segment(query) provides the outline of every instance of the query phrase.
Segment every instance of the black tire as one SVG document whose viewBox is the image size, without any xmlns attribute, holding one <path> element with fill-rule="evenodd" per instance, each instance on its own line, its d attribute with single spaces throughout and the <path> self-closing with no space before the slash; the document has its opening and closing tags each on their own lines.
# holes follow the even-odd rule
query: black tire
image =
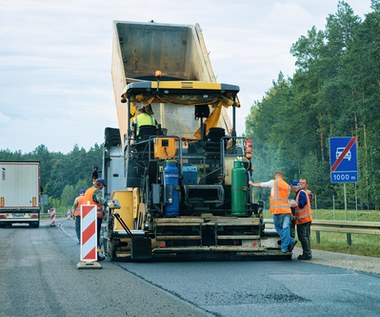
<svg viewBox="0 0 380 317">
<path fill-rule="evenodd" d="M 40 224 L 39 220 L 37 223 L 34 223 L 30 224 L 30 227 L 33 228 L 39 228 Z"/>
</svg>

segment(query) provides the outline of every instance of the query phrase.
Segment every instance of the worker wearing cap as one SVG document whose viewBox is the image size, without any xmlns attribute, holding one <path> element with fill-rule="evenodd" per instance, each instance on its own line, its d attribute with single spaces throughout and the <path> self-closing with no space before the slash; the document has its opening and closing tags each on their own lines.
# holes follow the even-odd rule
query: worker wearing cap
<svg viewBox="0 0 380 317">
<path fill-rule="evenodd" d="M 94 182 L 93 186 L 86 190 L 85 195 L 85 202 L 89 204 L 96 205 L 97 207 L 97 239 L 98 253 L 100 253 L 100 234 L 102 221 L 104 213 L 104 206 L 107 200 L 103 197 L 102 190 L 106 185 L 105 181 L 103 178 L 99 178 Z M 104 258 L 102 255 L 98 254 L 98 260 L 103 260 Z"/>
<path fill-rule="evenodd" d="M 79 196 L 75 198 L 72 208 L 73 212 L 73 217 L 75 220 L 75 229 L 77 237 L 80 243 L 81 232 L 81 228 L 80 226 L 81 220 L 80 221 L 81 212 L 81 205 L 85 204 L 85 199 L 84 195 L 85 193 L 84 189 L 80 189 L 79 194 Z"/>
<path fill-rule="evenodd" d="M 310 260 L 312 257 L 310 241 L 310 228 L 312 220 L 312 211 L 309 196 L 305 190 L 301 186 L 300 182 L 296 179 L 292 184 L 293 191 L 296 193 L 295 198 L 290 207 L 295 207 L 295 215 L 297 230 L 297 235 L 299 240 L 300 240 L 303 251 L 303 254 L 298 257 L 299 260 Z"/>
<path fill-rule="evenodd" d="M 255 183 L 249 180 L 249 185 L 256 187 L 271 188 L 270 203 L 270 212 L 273 216 L 274 225 L 277 232 L 281 238 L 281 251 L 284 253 L 292 251 L 294 247 L 297 242 L 295 239 L 290 237 L 290 223 L 291 213 L 290 204 L 288 200 L 289 195 L 290 191 L 290 186 L 283 180 L 284 176 L 283 172 L 278 170 L 274 175 L 274 179 L 267 182 Z"/>
<path fill-rule="evenodd" d="M 151 109 L 151 105 L 144 107 L 143 104 L 138 104 L 137 107 L 138 115 L 134 120 L 132 126 L 132 132 L 135 132 L 136 138 L 139 134 L 139 128 L 142 126 L 153 126 L 157 129 L 158 129 L 158 125 L 156 120 Z"/>
</svg>

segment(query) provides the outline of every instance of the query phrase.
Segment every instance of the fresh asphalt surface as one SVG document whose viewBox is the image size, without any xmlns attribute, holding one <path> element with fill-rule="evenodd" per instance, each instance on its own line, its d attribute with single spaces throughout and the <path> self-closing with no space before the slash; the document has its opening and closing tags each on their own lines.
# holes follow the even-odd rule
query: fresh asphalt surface
<svg viewBox="0 0 380 317">
<path fill-rule="evenodd" d="M 367 273 L 297 261 L 259 261 L 231 262 L 227 261 L 207 262 L 163 262 L 143 263 L 101 262 L 103 270 L 78 270 L 75 266 L 79 261 L 79 245 L 74 236 L 73 220 L 61 220 L 61 225 L 50 228 L 46 222 L 38 229 L 30 229 L 25 227 L 0 229 L 1 246 L 0 251 L 0 316 L 283 316 L 380 316 L 380 275 Z"/>
<path fill-rule="evenodd" d="M 102 262 L 103 270 L 79 270 L 75 267 L 80 258 L 78 241 L 64 234 L 58 227 L 50 227 L 44 222 L 39 229 L 19 228 L 0 228 L 0 316 L 40 316 L 131 316 L 206 316 L 203 311 L 146 282 L 112 263 L 106 261 Z M 74 234 L 73 220 L 67 221 L 69 233 Z"/>
</svg>

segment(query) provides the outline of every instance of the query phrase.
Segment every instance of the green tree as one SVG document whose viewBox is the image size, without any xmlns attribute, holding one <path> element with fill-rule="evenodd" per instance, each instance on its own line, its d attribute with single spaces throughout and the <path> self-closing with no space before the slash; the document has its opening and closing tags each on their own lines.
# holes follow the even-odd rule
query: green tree
<svg viewBox="0 0 380 317">
<path fill-rule="evenodd" d="M 372 0 L 371 5 L 373 12 L 368 13 L 363 21 L 357 16 L 346 2 L 339 0 L 336 13 L 327 16 L 325 30 L 317 30 L 314 26 L 291 46 L 291 52 L 296 59 L 296 72 L 292 78 L 285 79 L 281 73 L 261 101 L 254 102 L 246 122 L 246 134 L 253 136 L 255 177 L 259 180 L 270 178 L 274 168 L 282 168 L 289 179 L 301 176 L 308 178 L 311 186 L 318 195 L 321 204 L 331 204 L 332 194 L 338 195 L 337 202 L 341 201 L 341 185 L 330 185 L 328 156 L 329 136 L 357 136 L 359 143 L 359 169 L 360 179 L 357 189 L 359 200 L 363 205 L 379 208 L 380 200 L 380 134 L 380 45 L 380 0 Z M 356 186 L 348 186 L 350 194 L 354 193 Z"/>
<path fill-rule="evenodd" d="M 61 196 L 61 204 L 65 206 L 70 206 L 73 202 L 76 196 L 77 196 L 73 186 L 71 185 L 66 185 L 63 190 Z"/>
<path fill-rule="evenodd" d="M 0 150 L 0 160 L 11 161 L 39 161 L 41 164 L 41 184 L 44 189 L 44 193 L 48 195 L 49 199 L 49 203 L 48 208 L 54 207 L 57 208 L 65 208 L 70 207 L 75 197 L 79 194 L 79 189 L 86 189 L 91 186 L 92 165 L 102 166 L 102 155 L 103 151 L 102 145 L 96 144 L 87 151 L 75 145 L 72 151 L 66 154 L 58 152 L 49 152 L 48 148 L 44 145 L 39 145 L 31 153 L 23 153 L 20 151 L 13 152 L 8 149 L 4 149 Z"/>
</svg>

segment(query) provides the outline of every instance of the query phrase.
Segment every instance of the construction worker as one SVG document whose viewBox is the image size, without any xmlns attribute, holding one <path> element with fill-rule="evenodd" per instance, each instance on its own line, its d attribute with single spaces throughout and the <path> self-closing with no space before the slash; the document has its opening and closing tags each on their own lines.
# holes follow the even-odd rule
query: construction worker
<svg viewBox="0 0 380 317">
<path fill-rule="evenodd" d="M 291 211 L 290 228 L 290 234 L 291 238 L 295 238 L 296 227 L 295 212 L 295 208 L 293 207 L 291 207 Z M 288 202 L 290 202 L 291 205 L 293 201 L 292 200 Z"/>
<path fill-rule="evenodd" d="M 288 200 L 289 195 L 290 191 L 290 186 L 283 180 L 284 176 L 283 172 L 278 170 L 274 175 L 274 179 L 267 182 L 255 183 L 249 180 L 249 185 L 254 187 L 271 188 L 270 203 L 270 212 L 273 216 L 274 225 L 277 232 L 281 238 L 281 251 L 284 253 L 292 251 L 297 242 L 295 239 L 290 237 L 290 223 L 291 213 L 290 204 Z"/>
<path fill-rule="evenodd" d="M 307 188 L 308 184 L 307 180 L 305 179 L 300 179 L 299 182 L 299 186 L 303 189 L 304 189 L 308 196 L 310 201 L 310 203 L 311 205 L 314 197 L 314 194 Z M 295 211 L 295 207 L 291 207 L 293 217 L 291 218 L 291 222 L 290 227 L 291 237 L 295 238 L 296 224 Z M 293 182 L 295 183 L 298 182 L 297 180 Z"/>
<path fill-rule="evenodd" d="M 154 126 L 157 130 L 158 128 L 158 124 L 153 114 L 153 112 L 150 105 L 144 107 L 143 104 L 137 104 L 136 110 L 137 108 L 138 113 L 137 117 L 134 120 L 132 126 L 132 132 L 134 132 L 136 137 L 139 135 L 141 125 L 142 126 Z"/>
<path fill-rule="evenodd" d="M 290 205 L 295 208 L 295 217 L 297 229 L 297 235 L 299 240 L 300 240 L 303 251 L 303 254 L 298 257 L 298 260 L 310 260 L 312 257 L 310 241 L 310 228 L 312 220 L 312 211 L 309 196 L 305 190 L 301 186 L 298 180 L 294 180 L 292 184 L 293 189 L 296 194 L 295 197 L 294 202 Z"/>
<path fill-rule="evenodd" d="M 306 179 L 302 179 L 302 178 L 299 180 L 301 188 L 308 194 L 311 205 L 312 204 L 314 197 L 314 195 L 311 190 L 308 189 L 308 183 Z"/>
<path fill-rule="evenodd" d="M 93 186 L 86 190 L 85 195 L 85 203 L 92 204 L 97 206 L 97 238 L 98 256 L 98 260 L 104 260 L 104 256 L 102 255 L 102 251 L 100 247 L 100 234 L 102 221 L 104 214 L 104 206 L 107 200 L 103 197 L 102 193 L 102 189 L 106 186 L 105 180 L 103 178 L 99 178 L 94 182 Z"/>
<path fill-rule="evenodd" d="M 80 189 L 79 194 L 79 196 L 75 198 L 74 202 L 72 207 L 73 217 L 75 220 L 75 229 L 76 233 L 79 243 L 80 243 L 81 232 L 81 228 L 80 226 L 81 222 L 80 217 L 81 219 L 81 205 L 85 204 L 85 193 L 84 189 Z"/>
</svg>

